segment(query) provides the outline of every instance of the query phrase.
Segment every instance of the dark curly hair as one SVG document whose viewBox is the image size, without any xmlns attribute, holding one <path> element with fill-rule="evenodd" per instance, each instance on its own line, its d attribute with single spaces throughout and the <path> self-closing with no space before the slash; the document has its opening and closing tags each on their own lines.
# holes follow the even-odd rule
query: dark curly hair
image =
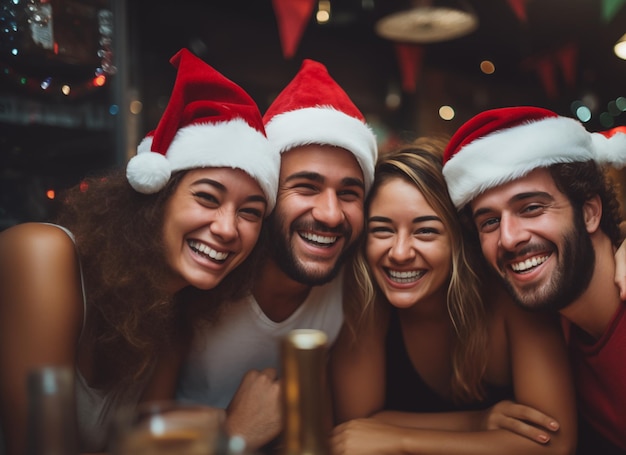
<svg viewBox="0 0 626 455">
<path fill-rule="evenodd" d="M 175 173 L 165 188 L 157 193 L 147 195 L 136 192 L 129 184 L 123 170 L 114 170 L 100 176 L 90 177 L 63 194 L 55 222 L 67 228 L 74 234 L 83 273 L 87 307 L 87 320 L 82 336 L 93 342 L 99 387 L 105 388 L 122 387 L 143 377 L 155 363 L 160 352 L 172 343 L 187 340 L 195 323 L 216 318 L 222 301 L 243 295 L 249 287 L 258 254 L 254 251 L 246 261 L 227 276 L 217 288 L 209 291 L 188 287 L 172 296 L 161 287 L 167 270 L 162 237 L 165 205 L 182 179 L 185 171 Z"/>
<path fill-rule="evenodd" d="M 558 189 L 565 194 L 577 213 L 581 212 L 584 203 L 595 195 L 600 197 L 602 204 L 602 214 L 600 224 L 601 229 L 612 241 L 615 246 L 619 245 L 621 237 L 619 224 L 622 220 L 620 204 L 612 181 L 603 169 L 594 161 L 554 164 L 548 168 Z"/>
</svg>

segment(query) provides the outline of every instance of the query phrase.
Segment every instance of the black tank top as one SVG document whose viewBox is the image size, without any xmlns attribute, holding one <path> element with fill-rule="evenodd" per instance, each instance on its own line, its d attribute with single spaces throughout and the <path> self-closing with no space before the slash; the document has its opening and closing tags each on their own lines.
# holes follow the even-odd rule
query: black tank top
<svg viewBox="0 0 626 455">
<path fill-rule="evenodd" d="M 485 384 L 486 398 L 479 402 L 459 404 L 441 396 L 427 385 L 413 366 L 408 355 L 403 339 L 397 312 L 394 308 L 391 312 L 388 332 L 386 338 L 386 390 L 385 409 L 408 412 L 443 412 L 476 410 L 485 409 L 504 399 L 513 399 L 513 391 L 511 386 L 502 387 Z"/>
</svg>

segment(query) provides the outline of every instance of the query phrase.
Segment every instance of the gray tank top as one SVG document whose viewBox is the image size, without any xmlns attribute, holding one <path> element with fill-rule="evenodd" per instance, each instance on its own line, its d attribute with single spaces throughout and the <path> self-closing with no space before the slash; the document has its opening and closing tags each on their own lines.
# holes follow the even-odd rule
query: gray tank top
<svg viewBox="0 0 626 455">
<path fill-rule="evenodd" d="M 104 452 L 109 449 L 108 445 L 111 435 L 113 421 L 119 409 L 128 405 L 136 405 L 139 399 L 142 388 L 138 383 L 136 387 L 131 387 L 122 391 L 110 392 L 90 387 L 79 370 L 75 367 L 75 395 L 77 410 L 77 416 L 80 445 L 79 449 L 81 453 L 88 452 Z M 82 267 L 79 263 L 83 301 L 83 329 L 81 329 L 81 340 L 85 324 L 87 312 L 86 297 L 83 279 Z M 53 225 L 63 230 L 75 242 L 73 234 L 63 226 Z"/>
</svg>

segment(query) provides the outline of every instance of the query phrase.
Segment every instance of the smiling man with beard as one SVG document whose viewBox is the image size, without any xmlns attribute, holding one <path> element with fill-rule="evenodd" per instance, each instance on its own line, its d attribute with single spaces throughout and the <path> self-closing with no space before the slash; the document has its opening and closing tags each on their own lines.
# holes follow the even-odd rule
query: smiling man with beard
<svg viewBox="0 0 626 455">
<path fill-rule="evenodd" d="M 615 282 L 615 248 L 619 241 L 619 206 L 613 186 L 600 168 L 606 164 L 622 166 L 626 163 L 626 134 L 588 133 L 579 122 L 540 108 L 516 107 L 486 111 L 469 120 L 452 137 L 445 152 L 443 172 L 455 205 L 469 217 L 477 233 L 485 259 L 505 284 L 515 301 L 523 308 L 558 312 L 562 319 L 576 385 L 581 423 L 578 453 L 625 453 L 626 444 L 626 308 Z"/>
<path fill-rule="evenodd" d="M 281 431 L 279 366 L 281 339 L 291 330 L 304 328 L 323 330 L 327 334 L 330 345 L 334 342 L 343 323 L 343 266 L 358 242 L 364 227 L 364 200 L 373 180 L 377 151 L 376 139 L 361 113 L 341 87 L 331 78 L 323 64 L 305 59 L 298 73 L 276 98 L 263 117 L 268 138 L 281 152 L 281 165 L 276 206 L 265 225 L 259 245 L 264 251 L 252 291 L 246 298 L 229 303 L 218 322 L 195 333 L 176 386 L 176 399 L 227 409 L 226 427 L 230 434 L 245 434 L 249 448 L 255 450 L 273 440 Z M 251 407 L 249 397 L 267 396 L 265 407 Z M 245 415 L 235 420 L 229 416 Z"/>
</svg>

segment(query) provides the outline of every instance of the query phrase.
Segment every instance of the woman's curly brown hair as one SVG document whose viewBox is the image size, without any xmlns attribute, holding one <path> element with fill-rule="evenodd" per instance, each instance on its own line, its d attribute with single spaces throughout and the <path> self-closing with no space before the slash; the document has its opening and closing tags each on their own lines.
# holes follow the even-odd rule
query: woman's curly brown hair
<svg viewBox="0 0 626 455">
<path fill-rule="evenodd" d="M 101 176 L 88 178 L 64 194 L 55 222 L 67 228 L 74 234 L 83 274 L 87 306 L 87 320 L 83 334 L 93 340 L 95 348 L 95 364 L 101 381 L 97 386 L 104 388 L 121 387 L 144 376 L 155 363 L 159 352 L 174 342 L 189 337 L 194 322 L 214 319 L 222 301 L 242 295 L 248 288 L 257 257 L 254 252 L 243 264 L 228 275 L 216 289 L 207 292 L 189 287 L 172 296 L 161 287 L 168 269 L 166 264 L 162 238 L 165 205 L 186 172 L 175 173 L 166 187 L 157 193 L 147 195 L 136 192 L 129 184 L 122 170 L 115 170 Z"/>
</svg>

